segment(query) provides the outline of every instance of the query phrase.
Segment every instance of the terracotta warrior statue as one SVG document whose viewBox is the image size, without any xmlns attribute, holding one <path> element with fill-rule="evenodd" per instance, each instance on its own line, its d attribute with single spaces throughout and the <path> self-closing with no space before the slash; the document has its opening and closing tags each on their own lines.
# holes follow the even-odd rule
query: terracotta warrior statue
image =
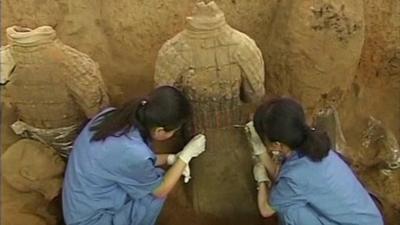
<svg viewBox="0 0 400 225">
<path fill-rule="evenodd" d="M 207 152 L 191 165 L 191 171 L 193 179 L 189 185 L 189 194 L 196 212 L 201 215 L 211 215 L 222 219 L 228 224 L 232 221 L 236 224 L 258 224 L 259 218 L 257 209 L 255 184 L 252 179 L 252 166 L 251 151 L 243 126 L 249 117 L 243 110 L 244 103 L 257 101 L 264 96 L 264 65 L 262 55 L 255 42 L 246 35 L 234 29 L 227 24 L 223 13 L 214 2 L 207 3 L 201 2 L 196 4 L 193 15 L 187 18 L 187 28 L 165 43 L 159 52 L 156 64 L 155 79 L 156 85 L 172 85 L 181 89 L 192 103 L 194 114 L 192 132 L 203 132 L 207 137 Z"/>
<path fill-rule="evenodd" d="M 52 214 L 48 206 L 50 202 L 59 194 L 62 186 L 62 179 L 65 163 L 55 150 L 37 141 L 27 139 L 23 139 L 11 145 L 8 149 L 1 157 L 2 169 L 1 224 L 8 225 L 23 225 L 27 224 L 38 225 L 55 225 L 57 222 L 57 215 Z"/>
<path fill-rule="evenodd" d="M 55 30 L 47 25 L 33 29 L 14 26 L 7 29 L 7 35 L 10 45 L 4 50 L 10 53 L 1 53 L 12 57 L 13 63 L 8 63 L 10 69 L 13 65 L 12 72 L 9 68 L 1 73 L 9 74 L 5 90 L 6 100 L 15 110 L 19 120 L 12 125 L 13 130 L 18 134 L 26 137 L 36 139 L 51 146 L 58 151 L 61 156 L 67 157 L 71 148 L 72 142 L 76 136 L 82 123 L 88 118 L 93 116 L 109 103 L 104 84 L 97 64 L 88 56 L 62 43 L 56 36 Z"/>
</svg>

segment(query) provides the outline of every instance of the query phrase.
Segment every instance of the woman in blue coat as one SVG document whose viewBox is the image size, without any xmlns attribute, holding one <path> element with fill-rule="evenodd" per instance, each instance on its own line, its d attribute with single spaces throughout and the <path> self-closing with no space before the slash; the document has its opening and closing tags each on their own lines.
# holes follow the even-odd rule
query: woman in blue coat
<svg viewBox="0 0 400 225">
<path fill-rule="evenodd" d="M 289 98 L 275 98 L 265 103 L 258 108 L 254 116 L 254 127 L 256 132 L 266 144 L 267 148 L 280 155 L 284 160 L 280 168 L 274 163 L 266 152 L 266 148 L 261 144 L 254 152 L 259 158 L 263 166 L 256 165 L 254 169 L 255 178 L 258 182 L 258 199 L 260 213 L 266 217 L 276 212 L 282 224 L 291 225 L 383 225 L 383 220 L 379 210 L 368 193 L 352 171 L 336 152 L 331 150 L 329 139 L 324 133 L 309 127 L 306 123 L 303 107 L 297 102 Z M 274 183 L 269 194 L 266 183 L 269 177 Z"/>
<path fill-rule="evenodd" d="M 164 203 L 164 199 L 177 182 L 192 158 L 201 154 L 205 149 L 205 138 L 202 134 L 193 138 L 175 158 L 164 154 L 158 155 L 154 154 L 151 148 L 152 140 L 165 140 L 171 138 L 190 116 L 190 105 L 187 99 L 177 90 L 171 87 L 164 86 L 156 89 L 147 96 L 138 101 L 132 101 L 121 108 L 109 108 L 100 113 L 90 121 L 82 131 L 76 140 L 68 162 L 63 189 L 63 209 L 66 225 L 153 225 Z M 165 173 L 159 166 L 167 163 L 172 164 L 171 168 Z"/>
</svg>

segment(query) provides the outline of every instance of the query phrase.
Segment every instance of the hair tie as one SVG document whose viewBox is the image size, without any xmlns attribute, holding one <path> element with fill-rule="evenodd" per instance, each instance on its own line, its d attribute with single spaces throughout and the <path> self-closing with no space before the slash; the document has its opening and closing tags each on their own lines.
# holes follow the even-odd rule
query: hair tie
<svg viewBox="0 0 400 225">
<path fill-rule="evenodd" d="M 140 102 L 141 106 L 145 106 L 148 102 L 147 100 L 143 100 Z"/>
</svg>

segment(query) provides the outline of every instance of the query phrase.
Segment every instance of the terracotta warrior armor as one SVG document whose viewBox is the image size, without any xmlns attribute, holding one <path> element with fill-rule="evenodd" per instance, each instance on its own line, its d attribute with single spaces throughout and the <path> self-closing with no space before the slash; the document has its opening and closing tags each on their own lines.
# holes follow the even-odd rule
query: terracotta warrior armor
<svg viewBox="0 0 400 225">
<path fill-rule="evenodd" d="M 72 141 L 76 136 L 83 121 L 91 117 L 108 104 L 108 99 L 103 81 L 100 74 L 98 66 L 90 57 L 64 44 L 57 39 L 55 30 L 48 26 L 43 26 L 33 30 L 15 26 L 7 29 L 7 35 L 10 43 L 9 50 L 15 63 L 15 67 L 6 86 L 6 98 L 15 109 L 19 119 L 13 126 L 14 131 L 18 134 L 36 139 L 52 146 L 63 156 L 67 156 L 71 148 Z"/>
<path fill-rule="evenodd" d="M 207 137 L 207 151 L 191 163 L 191 171 L 193 178 L 189 186 L 189 191 L 195 210 L 201 215 L 210 215 L 239 223 L 241 219 L 248 222 L 259 220 L 256 201 L 256 190 L 251 171 L 252 165 L 251 150 L 243 128 L 235 128 L 235 125 L 243 125 L 248 118 L 243 109 L 243 102 L 258 101 L 264 94 L 264 65 L 262 55 L 255 42 L 246 35 L 234 29 L 227 24 L 223 13 L 214 2 L 207 3 L 201 2 L 196 5 L 192 17 L 187 17 L 187 28 L 165 43 L 159 52 L 156 64 L 155 81 L 157 86 L 164 85 L 170 85 L 180 88 L 186 95 L 192 104 L 194 116 L 193 121 L 194 132 L 203 132 Z"/>
</svg>

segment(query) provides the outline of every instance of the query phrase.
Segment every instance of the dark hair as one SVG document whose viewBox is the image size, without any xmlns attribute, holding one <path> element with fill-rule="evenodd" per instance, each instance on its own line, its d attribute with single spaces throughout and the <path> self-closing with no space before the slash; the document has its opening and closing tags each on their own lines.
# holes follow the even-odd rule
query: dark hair
<svg viewBox="0 0 400 225">
<path fill-rule="evenodd" d="M 104 140 L 110 136 L 118 137 L 126 134 L 134 128 L 138 129 L 144 141 L 146 142 L 151 139 L 150 130 L 156 127 L 163 127 L 167 132 L 178 128 L 184 124 L 191 116 L 191 109 L 189 101 L 186 98 L 181 92 L 174 88 L 169 86 L 161 86 L 152 91 L 148 96 L 128 102 L 120 108 L 108 112 L 96 118 L 89 130 L 94 132 L 91 141 L 97 141 Z"/>
<path fill-rule="evenodd" d="M 306 124 L 305 114 L 301 105 L 293 99 L 285 97 L 280 97 L 278 98 L 273 98 L 267 101 L 258 107 L 254 116 L 254 123 L 255 129 L 259 135 L 263 140 L 273 142 L 277 141 L 287 145 L 290 149 L 299 151 L 313 161 L 320 161 L 328 155 L 331 146 L 329 138 L 326 133 L 315 130 L 311 128 Z"/>
</svg>

